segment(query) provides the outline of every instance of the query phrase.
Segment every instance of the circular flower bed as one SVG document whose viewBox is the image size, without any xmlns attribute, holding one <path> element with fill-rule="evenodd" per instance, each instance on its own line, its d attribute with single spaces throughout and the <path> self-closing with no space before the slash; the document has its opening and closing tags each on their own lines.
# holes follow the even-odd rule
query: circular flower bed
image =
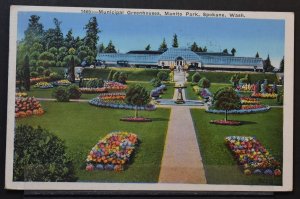
<svg viewBox="0 0 300 199">
<path fill-rule="evenodd" d="M 80 91 L 83 93 L 93 94 L 94 93 L 106 93 L 107 91 L 107 89 L 103 87 L 101 88 L 80 88 Z"/>
<path fill-rule="evenodd" d="M 122 84 L 117 82 L 109 81 L 104 83 L 104 87 L 110 92 L 116 92 L 125 91 L 127 89 L 127 85 Z"/>
<path fill-rule="evenodd" d="M 258 98 L 273 99 L 274 99 L 278 96 L 277 95 L 276 93 L 252 93 L 251 97 Z"/>
<path fill-rule="evenodd" d="M 70 81 L 66 80 L 61 80 L 53 82 L 53 85 L 56 86 L 68 86 L 72 83 Z"/>
<path fill-rule="evenodd" d="M 264 112 L 269 110 L 270 108 L 269 106 L 257 105 L 242 105 L 242 109 L 228 110 L 227 113 L 230 114 L 246 114 L 251 113 Z M 225 110 L 209 109 L 205 111 L 209 113 L 220 114 L 224 114 L 225 112 Z"/>
<path fill-rule="evenodd" d="M 21 97 L 17 97 L 15 100 L 15 117 L 18 118 L 23 117 L 27 117 L 33 115 L 42 115 L 44 112 L 38 100 L 37 100 L 33 97 L 27 97 L 25 98 Z"/>
<path fill-rule="evenodd" d="M 244 104 L 260 104 L 260 101 L 258 99 L 250 97 L 241 97 L 241 103 Z"/>
<path fill-rule="evenodd" d="M 101 170 L 108 170 L 121 171 L 125 169 L 124 167 L 129 163 L 132 158 L 138 144 L 138 139 L 137 135 L 129 132 L 123 132 L 114 132 L 107 135 L 96 144 L 92 149 L 88 155 L 86 161 L 86 171 Z"/>
<path fill-rule="evenodd" d="M 271 175 L 280 176 L 281 172 L 280 163 L 271 155 L 267 149 L 265 149 L 257 139 L 253 137 L 233 136 L 229 136 L 225 138 L 225 143 L 231 151 L 237 160 L 240 167 L 244 174 L 249 175 L 254 174 L 258 174 Z"/>
<path fill-rule="evenodd" d="M 121 118 L 120 121 L 133 122 L 151 122 L 153 121 L 149 118 L 139 117 L 123 117 L 125 118 Z"/>
<path fill-rule="evenodd" d="M 53 88 L 53 85 L 51 83 L 45 82 L 39 82 L 34 85 L 35 88 L 39 88 L 44 89 Z"/>
<path fill-rule="evenodd" d="M 239 121 L 229 120 L 224 121 L 226 120 L 211 120 L 210 123 L 213 124 L 222 125 L 226 125 L 235 126 L 243 124 Z"/>
<path fill-rule="evenodd" d="M 89 101 L 90 104 L 96 106 L 100 107 L 109 108 L 124 109 L 133 110 L 137 109 L 140 110 L 152 111 L 156 109 L 155 105 L 150 104 L 143 106 L 138 106 L 130 105 L 125 103 L 124 100 L 118 100 L 114 99 L 108 100 L 104 100 L 99 97 L 98 97 Z"/>
</svg>

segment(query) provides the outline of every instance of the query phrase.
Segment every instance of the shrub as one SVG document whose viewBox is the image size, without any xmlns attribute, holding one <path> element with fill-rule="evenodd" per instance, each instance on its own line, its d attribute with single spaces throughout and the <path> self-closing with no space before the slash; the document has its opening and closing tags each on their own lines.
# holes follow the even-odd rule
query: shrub
<svg viewBox="0 0 300 199">
<path fill-rule="evenodd" d="M 82 93 L 81 92 L 78 86 L 76 85 L 71 85 L 68 87 L 69 97 L 71 99 L 79 99 Z"/>
<path fill-rule="evenodd" d="M 233 87 L 236 87 L 238 84 L 240 78 L 239 78 L 238 74 L 235 74 L 231 76 L 230 81 L 231 82 Z"/>
<path fill-rule="evenodd" d="M 34 77 L 32 78 L 38 77 L 39 74 L 38 73 L 33 71 L 33 72 L 30 73 L 30 77 Z"/>
<path fill-rule="evenodd" d="M 200 73 L 197 72 L 193 74 L 192 77 L 192 82 L 194 83 L 198 83 L 199 82 L 201 78 Z"/>
<path fill-rule="evenodd" d="M 284 92 L 282 91 L 280 91 L 277 96 L 277 102 L 279 105 L 283 105 L 284 96 Z"/>
<path fill-rule="evenodd" d="M 248 74 L 247 73 L 243 79 L 242 77 L 239 81 L 239 84 L 246 84 L 250 83 Z"/>
<path fill-rule="evenodd" d="M 157 87 L 161 86 L 162 83 L 161 82 L 159 78 L 153 78 L 151 81 L 151 83 L 153 87 Z"/>
<path fill-rule="evenodd" d="M 114 73 L 112 79 L 113 81 L 118 82 L 119 81 L 120 71 L 119 73 L 118 71 Z"/>
<path fill-rule="evenodd" d="M 113 79 L 113 70 L 110 70 L 109 75 L 108 73 L 107 81 L 112 81 Z"/>
<path fill-rule="evenodd" d="M 209 88 L 210 86 L 211 85 L 209 80 L 204 77 L 203 78 L 202 77 L 198 83 L 198 86 L 202 88 Z"/>
<path fill-rule="evenodd" d="M 126 83 L 128 76 L 125 72 L 121 72 L 119 75 L 118 80 L 119 83 L 126 84 Z"/>
<path fill-rule="evenodd" d="M 101 79 L 93 79 L 95 80 L 90 80 L 86 83 L 86 87 L 89 88 L 100 88 L 104 86 L 104 81 Z"/>
<path fill-rule="evenodd" d="M 63 141 L 55 135 L 40 127 L 34 128 L 30 126 L 23 125 L 16 127 L 15 133 L 14 148 L 14 156 L 13 177 L 14 181 L 37 181 L 56 182 L 56 181 L 63 182 L 72 182 L 77 180 L 73 163 L 69 156 L 67 154 L 65 145 Z"/>
<path fill-rule="evenodd" d="M 167 81 L 168 79 L 168 73 L 165 71 L 161 71 L 157 74 L 157 78 L 161 80 L 162 81 Z"/>
<path fill-rule="evenodd" d="M 37 71 L 39 75 L 43 75 L 45 68 L 42 66 L 38 66 L 40 67 L 37 67 L 36 71 Z"/>
<path fill-rule="evenodd" d="M 63 75 L 59 74 L 56 72 L 52 72 L 52 74 L 51 72 L 49 76 L 51 81 L 54 81 L 59 80 L 64 78 Z"/>
<path fill-rule="evenodd" d="M 58 87 L 53 91 L 52 95 L 57 101 L 62 102 L 68 102 L 70 98 L 70 95 L 68 91 L 68 88 L 67 88 L 60 86 Z"/>
<path fill-rule="evenodd" d="M 51 73 L 51 70 L 47 69 L 45 70 L 44 70 L 43 74 L 44 72 L 44 76 L 49 77 Z"/>
</svg>

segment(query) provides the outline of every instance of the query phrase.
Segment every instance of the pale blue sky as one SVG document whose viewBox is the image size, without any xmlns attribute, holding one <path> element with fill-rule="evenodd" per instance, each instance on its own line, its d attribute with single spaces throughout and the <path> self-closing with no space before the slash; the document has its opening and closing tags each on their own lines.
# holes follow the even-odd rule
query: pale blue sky
<svg viewBox="0 0 300 199">
<path fill-rule="evenodd" d="M 116 47 L 121 52 L 126 52 L 130 50 L 143 50 L 149 43 L 151 46 L 151 50 L 157 50 L 164 37 L 169 47 L 172 45 L 172 36 L 177 33 L 180 47 L 186 47 L 190 45 L 195 41 L 202 47 L 207 46 L 209 51 L 219 51 L 226 48 L 230 51 L 233 47 L 237 50 L 236 56 L 244 56 L 253 57 L 258 50 L 261 57 L 265 59 L 269 53 L 273 65 L 279 68 L 279 64 L 284 54 L 284 20 L 250 19 L 214 18 L 157 16 L 118 15 L 104 15 L 100 14 L 96 15 L 89 14 L 71 13 L 37 12 L 20 12 L 18 16 L 18 40 L 24 38 L 24 32 L 28 25 L 28 20 L 31 15 L 35 14 L 41 17 L 40 22 L 44 25 L 44 29 L 54 28 L 53 19 L 55 17 L 62 21 L 61 28 L 65 36 L 69 29 L 73 29 L 74 36 L 85 36 L 84 26 L 88 21 L 90 17 L 96 16 L 101 31 L 98 43 L 108 44 L 109 40 L 112 40 Z"/>
</svg>

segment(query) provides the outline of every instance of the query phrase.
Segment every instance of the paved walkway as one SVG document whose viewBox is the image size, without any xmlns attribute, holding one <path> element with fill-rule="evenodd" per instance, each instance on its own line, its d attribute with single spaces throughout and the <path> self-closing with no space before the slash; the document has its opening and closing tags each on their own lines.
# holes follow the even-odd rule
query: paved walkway
<svg viewBox="0 0 300 199">
<path fill-rule="evenodd" d="M 186 106 L 171 106 L 171 113 L 168 128 L 161 168 L 159 179 L 159 183 L 178 183 L 201 184 L 206 184 L 206 179 L 201 156 L 195 132 L 194 126 L 190 112 L 190 107 Z M 175 78 L 176 83 L 182 84 L 185 82 L 184 78 L 183 73 L 175 73 Z M 174 93 L 174 101 L 177 97 L 177 88 Z M 183 89 L 183 96 L 185 100 L 185 94 Z"/>
</svg>

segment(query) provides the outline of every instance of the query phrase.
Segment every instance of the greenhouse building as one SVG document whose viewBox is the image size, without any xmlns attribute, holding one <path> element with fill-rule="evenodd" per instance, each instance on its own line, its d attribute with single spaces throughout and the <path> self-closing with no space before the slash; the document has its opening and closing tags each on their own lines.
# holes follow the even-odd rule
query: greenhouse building
<svg viewBox="0 0 300 199">
<path fill-rule="evenodd" d="M 160 51 L 130 51 L 126 53 L 99 53 L 97 57 L 98 62 L 108 66 L 120 66 L 143 67 L 153 67 L 168 68 L 173 65 L 174 66 L 182 66 L 187 65 L 195 68 L 209 70 L 217 70 L 240 71 L 263 71 L 263 61 L 261 58 L 249 57 L 236 57 L 231 54 L 214 52 L 194 52 L 189 49 L 179 48 L 170 48 L 164 52 Z"/>
</svg>

